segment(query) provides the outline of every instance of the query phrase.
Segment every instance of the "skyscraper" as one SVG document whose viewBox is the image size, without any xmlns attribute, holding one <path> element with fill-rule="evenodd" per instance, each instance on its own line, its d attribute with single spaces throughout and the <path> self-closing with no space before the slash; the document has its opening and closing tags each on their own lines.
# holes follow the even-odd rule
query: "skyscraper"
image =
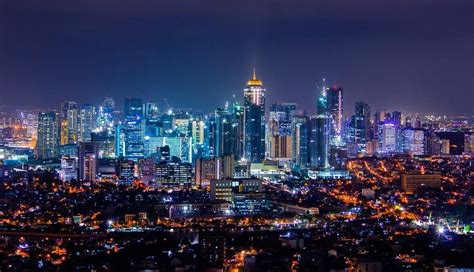
<svg viewBox="0 0 474 272">
<path fill-rule="evenodd" d="M 69 144 L 73 144 L 77 143 L 78 139 L 78 110 L 77 103 L 72 101 L 66 101 L 61 104 L 60 116 L 60 144 L 62 145 Z"/>
<path fill-rule="evenodd" d="M 305 168 L 309 163 L 309 145 L 310 133 L 309 122 L 308 117 L 303 115 L 304 116 L 294 116 L 292 122 L 292 159 L 295 164 L 297 170 Z"/>
<path fill-rule="evenodd" d="M 262 81 L 258 80 L 254 69 L 253 75 L 252 79 L 247 82 L 247 86 L 244 90 L 244 144 L 245 148 L 244 153 L 244 157 L 252 162 L 261 162 L 265 157 L 265 90 Z"/>
<path fill-rule="evenodd" d="M 331 117 L 330 124 L 331 122 L 331 128 L 330 143 L 331 145 L 340 146 L 343 144 L 342 132 L 343 114 L 343 88 L 334 86 L 326 89 L 326 93 L 327 97 L 327 110 Z"/>
<path fill-rule="evenodd" d="M 88 104 L 85 104 L 80 106 L 79 114 L 78 135 L 78 141 L 83 142 L 89 142 L 91 139 L 91 134 L 95 127 L 96 121 L 95 114 L 94 110 L 95 111 L 94 107 Z"/>
<path fill-rule="evenodd" d="M 327 94 L 327 89 L 323 78 L 323 85 L 321 89 L 321 93 L 317 101 L 317 115 L 311 117 L 310 121 L 311 129 L 311 166 L 322 169 L 325 169 L 329 167 L 329 150 L 331 130 L 331 113 L 328 109 Z"/>
<path fill-rule="evenodd" d="M 125 158 L 130 159 L 136 161 L 140 158 L 144 157 L 144 135 L 143 104 L 141 99 L 137 98 L 126 98 L 124 105 L 124 112 L 125 118 L 122 130 L 123 130 L 124 140 L 124 148 Z"/>
<path fill-rule="evenodd" d="M 232 113 L 227 108 L 220 108 L 216 109 L 215 114 L 215 135 L 214 148 L 215 156 L 229 155 L 233 153 L 232 128 Z"/>
<path fill-rule="evenodd" d="M 272 105 L 270 109 L 269 115 L 268 130 L 268 146 L 269 156 L 272 158 L 292 158 L 292 135 L 291 131 L 292 127 L 292 116 L 296 113 L 296 109 L 297 105 L 294 103 L 278 103 Z"/>
<path fill-rule="evenodd" d="M 394 124 L 386 122 L 381 125 L 382 129 L 381 138 L 379 138 L 380 144 L 380 148 L 379 153 L 387 154 L 396 152 L 397 150 L 396 134 L 397 130 Z"/>
<path fill-rule="evenodd" d="M 366 144 L 369 139 L 370 141 L 370 108 L 368 104 L 364 102 L 356 102 L 355 107 L 355 115 L 351 116 L 349 127 L 349 132 L 347 136 L 347 142 L 353 146 L 354 153 L 366 153 Z"/>
<path fill-rule="evenodd" d="M 231 135 L 233 144 L 233 152 L 235 160 L 239 160 L 243 157 L 244 147 L 244 109 L 240 103 L 234 102 L 232 105 L 232 131 Z"/>
<path fill-rule="evenodd" d="M 122 129 L 124 138 L 124 150 L 125 158 L 134 160 L 135 161 L 140 158 L 144 157 L 144 138 L 142 124 L 142 119 L 139 117 L 131 118 L 133 117 L 128 117 L 124 122 Z"/>
<path fill-rule="evenodd" d="M 41 112 L 38 116 L 37 145 L 36 147 L 37 157 L 42 159 L 47 158 L 54 158 L 58 156 L 59 152 L 59 130 L 57 116 L 56 112 Z"/>
<path fill-rule="evenodd" d="M 425 155 L 426 153 L 426 148 L 425 131 L 422 129 L 408 128 L 404 128 L 401 133 L 402 137 L 402 151 L 410 153 L 414 155 Z"/>
</svg>

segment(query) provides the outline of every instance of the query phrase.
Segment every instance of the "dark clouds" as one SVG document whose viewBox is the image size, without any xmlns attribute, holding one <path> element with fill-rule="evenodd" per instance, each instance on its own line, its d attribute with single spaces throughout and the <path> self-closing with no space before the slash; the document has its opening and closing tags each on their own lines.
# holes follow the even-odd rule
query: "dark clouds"
<svg viewBox="0 0 474 272">
<path fill-rule="evenodd" d="M 222 104 L 236 94 L 238 98 L 254 64 L 268 91 L 269 102 L 294 101 L 311 111 L 314 106 L 316 92 L 315 85 L 323 77 L 345 88 L 346 110 L 351 111 L 356 100 L 368 101 L 373 108 L 398 109 L 412 111 L 448 113 L 453 112 L 473 113 L 474 65 L 474 2 L 469 0 L 444 0 L 421 1 L 404 0 L 370 1 L 335 0 L 327 1 L 172 1 L 119 0 L 43 1 L 0 0 L 0 102 L 20 106 L 55 106 L 65 99 L 96 103 L 106 95 L 114 97 L 119 103 L 125 96 L 137 96 L 161 102 L 165 96 L 174 106 L 210 109 Z"/>
</svg>

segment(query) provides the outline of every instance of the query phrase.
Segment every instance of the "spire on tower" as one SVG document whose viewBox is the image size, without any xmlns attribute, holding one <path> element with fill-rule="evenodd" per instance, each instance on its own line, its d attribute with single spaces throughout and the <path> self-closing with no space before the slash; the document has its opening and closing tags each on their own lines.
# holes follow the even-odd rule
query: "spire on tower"
<svg viewBox="0 0 474 272">
<path fill-rule="evenodd" d="M 247 85 L 250 86 L 261 86 L 263 85 L 262 81 L 258 80 L 256 76 L 256 70 L 254 66 L 253 70 L 252 79 L 247 82 Z"/>
</svg>

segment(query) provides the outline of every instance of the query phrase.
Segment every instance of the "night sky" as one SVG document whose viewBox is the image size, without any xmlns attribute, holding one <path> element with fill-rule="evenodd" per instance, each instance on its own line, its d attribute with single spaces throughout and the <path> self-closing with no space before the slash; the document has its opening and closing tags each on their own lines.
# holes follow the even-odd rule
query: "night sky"
<svg viewBox="0 0 474 272">
<path fill-rule="evenodd" d="M 221 1 L 93 0 L 0 0 L 0 103 L 18 107 L 41 107 L 58 108 L 61 101 L 70 100 L 98 104 L 106 96 L 112 96 L 120 106 L 124 97 L 133 96 L 160 102 L 166 97 L 173 107 L 191 107 L 208 110 L 221 106 L 235 94 L 241 101 L 244 87 L 254 65 L 267 90 L 267 104 L 279 101 L 296 102 L 310 112 L 314 112 L 317 91 L 316 86 L 324 76 L 329 83 L 344 87 L 345 93 L 345 110 L 352 112 L 356 101 L 367 101 L 373 110 L 380 109 L 443 113 L 474 113 L 474 0 L 407 0 L 245 1 Z"/>
</svg>

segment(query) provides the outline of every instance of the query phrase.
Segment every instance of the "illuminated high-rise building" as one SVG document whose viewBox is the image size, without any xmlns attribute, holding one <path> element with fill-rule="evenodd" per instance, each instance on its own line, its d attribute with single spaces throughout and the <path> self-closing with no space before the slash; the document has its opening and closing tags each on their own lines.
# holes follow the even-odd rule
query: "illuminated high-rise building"
<svg viewBox="0 0 474 272">
<path fill-rule="evenodd" d="M 245 145 L 244 153 L 244 157 L 252 162 L 260 162 L 264 160 L 265 156 L 265 91 L 262 81 L 258 80 L 256 76 L 255 70 L 254 70 L 252 79 L 247 82 L 247 86 L 244 90 L 244 147 Z"/>
<path fill-rule="evenodd" d="M 396 144 L 397 142 L 396 151 L 398 152 L 402 152 L 403 150 L 403 141 L 402 136 L 403 138 L 402 131 L 402 125 L 401 120 L 402 122 L 401 112 L 397 111 L 393 111 L 390 117 L 390 122 L 394 124 L 396 129 Z"/>
<path fill-rule="evenodd" d="M 214 134 L 215 132 L 214 141 L 214 155 L 216 156 L 229 155 L 233 154 L 232 121 L 232 114 L 227 107 L 225 108 L 220 108 L 216 109 L 215 114 L 215 127 Z"/>
<path fill-rule="evenodd" d="M 386 122 L 381 125 L 381 136 L 379 139 L 379 153 L 386 154 L 394 153 L 397 152 L 397 129 L 395 125 L 392 123 Z"/>
<path fill-rule="evenodd" d="M 334 87 L 327 88 L 326 92 L 327 102 L 327 109 L 329 113 L 331 118 L 330 123 L 331 123 L 331 127 L 330 144 L 332 145 L 339 146 L 343 145 L 342 129 L 343 123 L 343 88 L 334 86 Z"/>
<path fill-rule="evenodd" d="M 321 89 L 321 94 L 318 98 L 317 103 L 317 115 L 311 117 L 310 121 L 311 129 L 311 140 L 310 144 L 311 160 L 311 166 L 318 168 L 323 169 L 329 168 L 329 152 L 331 129 L 331 113 L 328 109 L 327 94 L 327 89 L 323 78 L 323 85 Z"/>
<path fill-rule="evenodd" d="M 232 105 L 232 130 L 233 152 L 235 160 L 241 160 L 243 156 L 244 150 L 244 108 L 239 102 L 234 102 Z"/>
<path fill-rule="evenodd" d="M 144 145 L 144 136 L 143 134 L 144 130 L 142 124 L 143 120 L 138 117 L 133 118 L 128 116 L 124 122 L 122 129 L 123 133 L 124 141 L 124 154 L 126 159 L 130 159 L 135 161 L 139 159 L 144 157 L 145 148 Z"/>
<path fill-rule="evenodd" d="M 303 116 L 294 116 L 292 122 L 292 159 L 295 164 L 295 167 L 297 170 L 306 168 L 309 164 L 309 160 L 310 158 L 309 154 L 310 132 L 309 120 L 307 116 L 301 115 Z"/>
<path fill-rule="evenodd" d="M 78 111 L 77 102 L 67 101 L 61 104 L 61 108 L 59 118 L 60 116 L 60 144 L 62 145 L 69 144 L 73 144 L 77 143 L 78 139 Z"/>
<path fill-rule="evenodd" d="M 268 149 L 270 158 L 292 158 L 292 135 L 291 131 L 292 127 L 292 117 L 296 112 L 297 105 L 294 103 L 278 103 L 272 105 L 270 109 L 269 115 L 268 130 L 269 130 L 268 137 Z"/>
<path fill-rule="evenodd" d="M 203 153 L 203 157 L 208 158 L 215 156 L 214 147 L 215 149 L 215 131 L 216 127 L 215 122 L 215 115 L 213 114 L 208 114 L 205 119 L 204 136 Z"/>
<path fill-rule="evenodd" d="M 124 141 L 124 150 L 125 158 L 135 161 L 139 159 L 144 157 L 145 150 L 144 143 L 144 132 L 145 128 L 143 114 L 143 103 L 141 99 L 137 98 L 126 98 L 124 105 L 124 114 L 125 118 L 122 129 L 123 133 Z"/>
<path fill-rule="evenodd" d="M 426 146 L 425 131 L 422 129 L 409 128 L 405 128 L 401 133 L 402 137 L 402 150 L 403 152 L 407 152 L 414 155 L 425 155 L 426 151 Z"/>
<path fill-rule="evenodd" d="M 348 143 L 352 146 L 354 146 L 354 153 L 366 153 L 366 144 L 370 139 L 370 108 L 368 104 L 364 102 L 356 102 L 355 107 L 355 113 L 350 119 L 349 128 L 347 138 Z"/>
<path fill-rule="evenodd" d="M 79 112 L 78 135 L 78 141 L 81 142 L 89 142 L 91 139 L 91 134 L 92 132 L 95 128 L 96 123 L 95 108 L 89 104 L 85 104 L 80 106 Z"/>
<path fill-rule="evenodd" d="M 193 118 L 191 121 L 191 138 L 192 142 L 193 158 L 198 158 L 205 157 L 204 142 L 205 144 L 205 123 L 203 119 L 199 118 Z"/>
<path fill-rule="evenodd" d="M 59 154 L 59 130 L 57 116 L 56 112 L 41 112 L 38 116 L 37 142 L 36 149 L 37 157 L 42 159 L 49 158 L 56 158 Z"/>
</svg>

